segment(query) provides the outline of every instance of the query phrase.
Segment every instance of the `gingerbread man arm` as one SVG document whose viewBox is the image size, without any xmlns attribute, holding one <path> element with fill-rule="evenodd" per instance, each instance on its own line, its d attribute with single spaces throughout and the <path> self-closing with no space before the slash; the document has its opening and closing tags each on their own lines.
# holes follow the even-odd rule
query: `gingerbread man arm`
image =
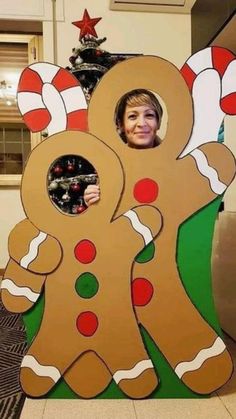
<svg viewBox="0 0 236 419">
<path fill-rule="evenodd" d="M 17 313 L 21 313 L 27 311 L 33 306 L 40 296 L 41 290 L 45 281 L 46 277 L 45 275 L 36 274 L 27 270 L 23 268 L 16 262 L 12 259 L 10 259 L 7 265 L 1 284 L 1 295 L 2 301 L 7 310 Z"/>
<path fill-rule="evenodd" d="M 18 263 L 23 268 L 31 272 L 38 274 L 47 274 L 52 272 L 59 266 L 62 256 L 62 251 L 59 242 L 54 238 L 43 232 L 38 230 L 28 219 L 25 219 L 14 228 L 10 234 L 8 244 L 10 257 Z"/>
<path fill-rule="evenodd" d="M 133 239 L 130 245 L 130 249 L 133 255 L 138 253 L 158 236 L 162 227 L 162 217 L 159 211 L 154 207 L 147 205 L 134 207 L 123 214 L 114 221 L 118 222 L 120 225 L 128 221 L 130 224 L 130 228 L 127 229 L 127 233 L 128 235 L 127 239 L 130 240 L 133 234 L 141 238 L 139 241 Z"/>
<path fill-rule="evenodd" d="M 234 156 L 226 146 L 222 144 L 213 142 L 211 143 L 205 144 L 194 150 L 181 160 L 181 174 L 180 179 L 182 179 L 184 187 L 182 188 L 183 194 L 183 199 L 188 200 L 188 205 L 183 206 L 183 211 L 185 211 L 184 218 L 186 218 L 210 202 L 218 196 L 223 194 L 234 178 L 236 170 L 236 164 Z M 185 176 L 187 172 L 189 176 Z M 197 192 L 201 190 L 201 194 Z"/>
</svg>

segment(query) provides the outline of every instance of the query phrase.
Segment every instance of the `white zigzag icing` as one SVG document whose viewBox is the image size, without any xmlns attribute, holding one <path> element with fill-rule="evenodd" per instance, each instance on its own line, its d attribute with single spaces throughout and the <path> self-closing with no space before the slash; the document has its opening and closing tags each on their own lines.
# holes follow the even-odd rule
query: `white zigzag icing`
<svg viewBox="0 0 236 419">
<path fill-rule="evenodd" d="M 20 260 L 20 264 L 22 267 L 27 269 L 29 265 L 36 257 L 38 253 L 38 249 L 41 243 L 46 239 L 47 235 L 47 234 L 43 232 L 39 232 L 38 236 L 35 237 L 30 243 L 29 252 Z"/>
<path fill-rule="evenodd" d="M 197 149 L 194 149 L 190 154 L 195 160 L 198 168 L 200 172 L 201 173 L 206 177 L 209 179 L 211 188 L 213 192 L 219 195 L 223 193 L 225 190 L 227 186 L 222 182 L 219 179 L 217 171 L 213 168 L 209 166 L 208 162 L 205 155 L 201 150 Z"/>
<path fill-rule="evenodd" d="M 16 285 L 11 279 L 5 278 L 2 281 L 1 285 L 1 289 L 5 289 L 12 295 L 26 298 L 32 302 L 36 302 L 40 295 L 39 293 L 36 293 L 32 291 L 29 287 L 21 287 Z"/>
<path fill-rule="evenodd" d="M 215 341 L 211 347 L 204 349 L 200 350 L 200 351 L 192 361 L 184 362 L 179 363 L 175 368 L 175 372 L 180 379 L 186 372 L 194 371 L 200 368 L 204 362 L 208 359 L 216 356 L 221 354 L 226 348 L 225 344 L 224 343 L 220 337 L 217 337 Z"/>
<path fill-rule="evenodd" d="M 133 227 L 138 233 L 142 235 L 143 238 L 146 246 L 148 244 L 153 240 L 153 237 L 151 231 L 148 227 L 141 223 L 135 211 L 131 210 L 130 210 L 123 214 L 123 215 L 130 219 L 131 223 Z"/>
<path fill-rule="evenodd" d="M 60 379 L 61 375 L 60 371 L 55 367 L 53 366 L 48 366 L 42 365 L 36 360 L 34 356 L 30 355 L 26 355 L 23 359 L 21 366 L 21 368 L 22 368 L 26 367 L 31 369 L 36 375 L 44 377 L 48 377 L 52 379 L 55 383 Z"/>
<path fill-rule="evenodd" d="M 113 376 L 114 381 L 118 384 L 121 380 L 126 379 L 133 379 L 137 377 L 142 374 L 142 372 L 146 370 L 147 369 L 154 368 L 152 361 L 150 359 L 148 360 L 143 360 L 137 363 L 132 369 L 126 370 L 118 370 Z"/>
</svg>

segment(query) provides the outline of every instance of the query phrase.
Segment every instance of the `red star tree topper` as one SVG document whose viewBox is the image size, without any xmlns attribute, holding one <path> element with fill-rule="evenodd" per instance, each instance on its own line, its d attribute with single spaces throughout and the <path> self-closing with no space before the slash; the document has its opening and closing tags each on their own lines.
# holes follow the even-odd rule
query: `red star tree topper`
<svg viewBox="0 0 236 419">
<path fill-rule="evenodd" d="M 84 11 L 83 18 L 82 20 L 73 22 L 71 23 L 80 29 L 80 35 L 79 40 L 81 40 L 85 35 L 89 34 L 95 37 L 97 37 L 97 34 L 94 28 L 97 23 L 101 20 L 101 17 L 97 18 L 90 18 L 90 17 L 88 12 L 86 8 Z"/>
</svg>

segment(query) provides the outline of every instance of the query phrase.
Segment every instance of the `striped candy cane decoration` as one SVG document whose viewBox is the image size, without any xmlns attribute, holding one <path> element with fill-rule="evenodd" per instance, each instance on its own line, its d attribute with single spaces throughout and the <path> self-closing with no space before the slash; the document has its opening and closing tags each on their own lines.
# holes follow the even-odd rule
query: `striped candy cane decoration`
<svg viewBox="0 0 236 419">
<path fill-rule="evenodd" d="M 18 106 L 23 117 L 25 123 L 32 132 L 38 132 L 47 129 L 49 135 L 66 130 L 87 130 L 87 105 L 85 97 L 79 82 L 73 75 L 66 70 L 56 65 L 43 62 L 38 62 L 27 67 L 22 73 L 19 81 L 17 97 L 18 102 Z"/>
<path fill-rule="evenodd" d="M 235 55 L 227 49 L 220 47 L 209 47 L 199 51 L 191 56 L 186 62 L 180 70 L 186 81 L 191 91 L 192 90 L 193 84 L 197 76 L 203 71 L 207 69 L 215 69 L 219 74 L 222 79 L 231 61 L 235 60 Z"/>
<path fill-rule="evenodd" d="M 225 48 L 217 47 L 209 47 L 192 55 L 186 62 L 180 71 L 185 79 L 193 97 L 194 115 L 194 122 L 192 134 L 188 143 L 181 155 L 182 157 L 188 154 L 197 147 L 205 143 L 217 140 L 220 127 L 226 114 L 232 115 L 236 115 L 236 58 L 234 54 Z"/>
</svg>

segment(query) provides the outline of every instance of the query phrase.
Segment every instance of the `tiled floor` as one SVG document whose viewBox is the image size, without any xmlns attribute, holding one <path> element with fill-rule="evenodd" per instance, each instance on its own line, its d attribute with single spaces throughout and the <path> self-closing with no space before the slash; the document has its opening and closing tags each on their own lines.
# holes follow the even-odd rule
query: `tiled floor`
<svg viewBox="0 0 236 419">
<path fill-rule="evenodd" d="M 225 419 L 236 418 L 236 371 L 229 382 L 209 399 L 178 399 L 144 400 L 137 401 L 127 400 L 54 400 L 39 400 L 27 399 L 24 406 L 20 419 L 112 419 L 184 419 L 188 418 L 195 419 Z M 236 344 L 226 336 L 225 341 L 236 365 Z"/>
</svg>

